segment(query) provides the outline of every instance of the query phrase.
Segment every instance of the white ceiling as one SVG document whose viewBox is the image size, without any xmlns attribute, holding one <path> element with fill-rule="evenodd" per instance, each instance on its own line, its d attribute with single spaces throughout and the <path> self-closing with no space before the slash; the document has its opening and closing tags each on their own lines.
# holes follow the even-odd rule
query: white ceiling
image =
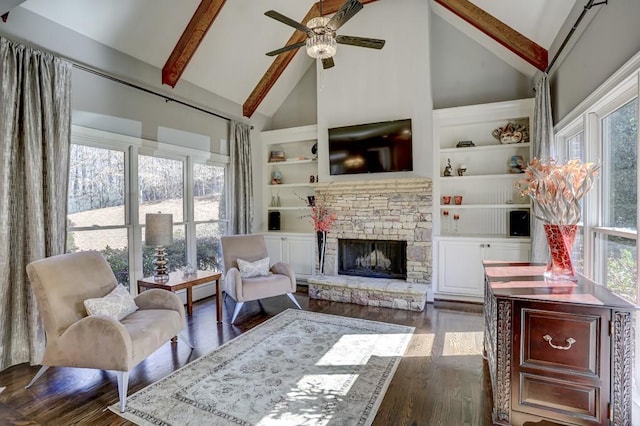
<svg viewBox="0 0 640 426">
<path fill-rule="evenodd" d="M 293 29 L 263 15 L 266 10 L 272 9 L 297 20 L 301 20 L 315 0 L 228 0 L 213 25 L 206 35 L 183 75 L 182 79 L 242 105 L 274 59 L 264 53 L 284 46 Z M 27 0 L 20 6 L 97 41 L 161 69 L 200 2 L 195 0 Z M 475 4 L 542 46 L 548 49 L 576 0 L 470 0 Z M 258 111 L 271 117 L 313 61 L 304 54 L 298 53 L 260 106 Z M 367 20 L 367 8 L 376 7 L 376 2 L 367 5 L 354 19 Z M 352 34 L 375 38 L 375 27 L 370 34 Z M 490 48 L 506 51 L 504 47 L 491 45 Z M 458 25 L 469 26 L 460 19 L 450 18 L 458 21 Z M 346 23 L 343 34 L 350 34 Z M 536 70 L 530 65 L 531 74 Z M 516 68 L 523 68 L 521 63 Z"/>
</svg>

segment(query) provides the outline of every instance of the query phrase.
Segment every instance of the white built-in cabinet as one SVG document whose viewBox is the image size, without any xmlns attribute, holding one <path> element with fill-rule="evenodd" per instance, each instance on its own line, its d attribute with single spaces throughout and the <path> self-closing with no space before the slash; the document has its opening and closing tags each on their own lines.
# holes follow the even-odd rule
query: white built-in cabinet
<svg viewBox="0 0 640 426">
<path fill-rule="evenodd" d="M 272 263 L 279 260 L 291 264 L 298 278 L 303 279 L 313 275 L 315 266 L 315 237 L 308 198 L 315 195 L 315 188 L 318 174 L 317 155 L 311 150 L 317 143 L 317 125 L 304 126 L 261 132 L 263 151 L 263 218 L 265 239 Z M 280 214 L 280 230 L 269 230 L 269 215 L 272 211 Z M 272 161 L 271 152 L 282 152 L 285 161 Z M 282 177 L 279 185 L 273 182 L 274 173 Z"/>
<path fill-rule="evenodd" d="M 513 210 L 524 210 L 530 212 L 530 202 L 519 194 L 514 183 L 524 175 L 510 172 L 510 162 L 513 156 L 521 156 L 526 163 L 531 160 L 531 146 L 528 135 L 519 143 L 502 143 L 492 136 L 493 131 L 510 123 L 525 126 L 530 134 L 533 115 L 533 99 L 518 100 L 435 110 L 433 123 L 434 129 L 434 264 L 433 279 L 434 298 L 476 301 L 483 301 L 483 260 L 529 261 L 530 255 L 530 237 L 509 237 L 509 212 Z M 471 141 L 475 145 L 471 147 L 456 147 L 460 141 Z M 444 176 L 444 169 L 450 161 L 452 176 Z M 462 204 L 454 205 L 455 195 L 462 195 Z M 451 196 L 451 205 L 444 204 L 443 196 Z M 458 169 L 463 166 L 467 169 L 459 176 Z"/>
<path fill-rule="evenodd" d="M 501 239 L 479 238 L 463 238 L 440 237 L 437 244 L 438 250 L 438 289 L 437 294 L 444 298 L 470 300 L 483 297 L 484 279 L 482 261 L 489 260 L 521 261 L 530 259 L 530 243 L 522 241 L 505 241 Z"/>
<path fill-rule="evenodd" d="M 297 278 L 305 279 L 314 274 L 315 262 L 315 253 L 314 249 L 315 245 L 315 240 L 313 235 L 294 234 L 281 234 L 275 235 L 271 233 L 264 236 L 270 258 L 271 264 L 280 261 L 287 263 L 293 268 Z"/>
</svg>

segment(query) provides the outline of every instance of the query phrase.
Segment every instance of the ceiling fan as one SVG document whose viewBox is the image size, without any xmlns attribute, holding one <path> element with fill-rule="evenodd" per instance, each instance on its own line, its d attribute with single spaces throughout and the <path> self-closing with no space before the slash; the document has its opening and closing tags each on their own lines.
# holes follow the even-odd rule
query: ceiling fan
<svg viewBox="0 0 640 426">
<path fill-rule="evenodd" d="M 324 69 L 332 68 L 335 64 L 333 58 L 336 52 L 337 44 L 342 44 L 377 49 L 382 49 L 386 40 L 340 35 L 336 35 L 336 31 L 364 7 L 358 0 L 347 0 L 331 18 L 324 17 L 322 13 L 322 0 L 320 0 L 320 17 L 313 18 L 304 25 L 273 10 L 266 11 L 265 15 L 305 33 L 307 37 L 305 41 L 289 45 L 266 53 L 269 56 L 275 56 L 287 51 L 299 48 L 306 45 L 307 52 L 311 57 L 321 59 Z"/>
</svg>

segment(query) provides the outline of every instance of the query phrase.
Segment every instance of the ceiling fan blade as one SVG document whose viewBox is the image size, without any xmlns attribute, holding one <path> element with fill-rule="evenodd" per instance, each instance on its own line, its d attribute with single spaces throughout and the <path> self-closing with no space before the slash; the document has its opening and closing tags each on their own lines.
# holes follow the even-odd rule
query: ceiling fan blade
<svg viewBox="0 0 640 426">
<path fill-rule="evenodd" d="M 279 49 L 274 50 L 266 53 L 267 56 L 276 56 L 280 54 L 290 50 L 297 49 L 305 45 L 305 41 L 297 43 L 289 45 L 288 45 Z"/>
<path fill-rule="evenodd" d="M 343 25 L 350 19 L 358 12 L 364 7 L 358 0 L 347 0 L 328 22 L 326 26 L 335 31 Z"/>
<path fill-rule="evenodd" d="M 265 15 L 292 27 L 296 29 L 309 35 L 311 31 L 308 27 L 304 25 L 273 10 L 268 10 L 270 11 L 265 12 Z"/>
<path fill-rule="evenodd" d="M 369 38 L 349 36 L 339 35 L 336 38 L 337 43 L 355 46 L 362 47 L 377 49 L 382 49 L 386 40 Z"/>
<path fill-rule="evenodd" d="M 335 65 L 333 58 L 334 57 L 328 57 L 330 58 L 322 59 L 323 70 L 324 69 L 328 69 L 334 67 Z"/>
</svg>

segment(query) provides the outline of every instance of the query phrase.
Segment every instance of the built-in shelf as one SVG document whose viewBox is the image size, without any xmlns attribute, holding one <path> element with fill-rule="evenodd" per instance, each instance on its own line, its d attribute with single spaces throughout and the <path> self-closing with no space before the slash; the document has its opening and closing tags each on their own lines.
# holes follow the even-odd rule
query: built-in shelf
<svg viewBox="0 0 640 426">
<path fill-rule="evenodd" d="M 273 130 L 261 132 L 262 143 L 263 195 L 263 230 L 270 233 L 277 227 L 283 234 L 307 233 L 311 242 L 315 240 L 313 223 L 310 219 L 310 208 L 308 204 L 315 195 L 315 191 L 318 174 L 318 160 L 315 152 L 317 143 L 317 125 L 312 125 L 292 128 Z M 285 161 L 270 161 L 274 152 L 281 154 Z M 280 179 L 281 184 L 273 184 L 276 176 Z M 309 250 L 313 251 L 315 245 L 311 244 Z M 308 264 L 301 269 L 308 270 Z M 302 248 L 297 246 L 295 250 Z"/>
<path fill-rule="evenodd" d="M 309 210 L 312 208 L 308 206 L 288 206 L 284 207 L 280 206 L 281 207 L 267 207 L 268 212 L 269 211 L 282 211 L 303 210 Z"/>
<path fill-rule="evenodd" d="M 314 159 L 301 159 L 303 160 L 295 159 L 297 160 L 276 161 L 271 162 L 267 162 L 267 165 L 272 166 L 290 165 L 314 163 L 318 160 Z"/>
<path fill-rule="evenodd" d="M 270 185 L 266 185 L 267 187 L 272 188 L 285 188 L 306 187 L 314 187 L 315 185 L 316 184 L 304 183 L 293 183 L 289 184 L 284 184 Z"/>
<path fill-rule="evenodd" d="M 441 177 L 444 181 L 465 180 L 470 180 L 482 178 L 483 179 L 487 178 L 496 179 L 511 179 L 521 177 L 519 178 L 524 178 L 524 173 L 507 173 L 503 174 L 491 174 L 475 175 L 453 176 L 445 176 Z"/>
<path fill-rule="evenodd" d="M 504 204 L 469 204 L 457 205 L 453 204 L 447 205 L 443 204 L 439 206 L 442 209 L 522 209 L 531 207 L 531 203 L 523 204 L 506 203 Z"/>
<path fill-rule="evenodd" d="M 432 276 L 435 297 L 456 300 L 482 301 L 484 296 L 482 260 L 526 261 L 530 259 L 531 237 L 510 237 L 511 233 L 526 234 L 526 223 L 520 223 L 530 219 L 531 205 L 528 198 L 523 198 L 514 184 L 527 176 L 519 169 L 531 160 L 532 145 L 529 141 L 533 112 L 533 99 L 518 100 L 435 110 L 433 124 L 433 165 L 435 174 L 433 192 L 435 211 L 433 217 L 434 253 Z M 508 144 L 499 143 L 493 136 L 496 129 L 503 128 L 508 122 L 525 126 L 529 135 L 522 135 L 527 142 Z M 455 147 L 461 141 L 471 141 L 476 145 L 471 147 Z M 453 204 L 456 196 L 462 197 L 462 205 Z M 451 198 L 451 204 L 442 204 L 444 196 Z M 443 176 L 445 171 L 450 171 L 452 176 Z"/>
<path fill-rule="evenodd" d="M 471 151 L 477 152 L 484 151 L 504 150 L 508 150 L 518 148 L 530 148 L 530 142 L 524 142 L 526 143 L 504 144 L 500 144 L 480 145 L 472 147 L 450 148 L 446 148 L 440 149 L 440 153 L 444 154 L 447 153 L 467 153 Z"/>
</svg>

